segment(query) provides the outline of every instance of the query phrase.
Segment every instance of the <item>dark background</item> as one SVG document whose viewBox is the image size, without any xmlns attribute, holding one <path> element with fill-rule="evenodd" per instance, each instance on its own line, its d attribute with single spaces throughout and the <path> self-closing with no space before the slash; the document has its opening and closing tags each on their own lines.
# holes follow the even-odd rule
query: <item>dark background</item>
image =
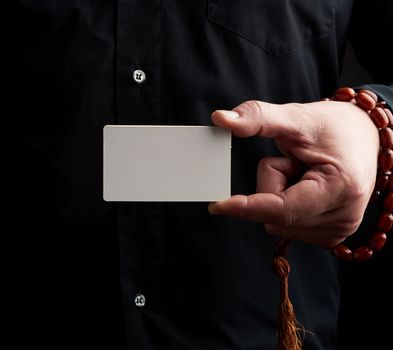
<svg viewBox="0 0 393 350">
<path fill-rule="evenodd" d="M 361 263 L 344 262 L 340 263 L 340 276 L 342 288 L 342 297 L 339 324 L 339 337 L 338 350 L 366 349 L 375 350 L 392 348 L 392 341 L 389 333 L 393 331 L 391 318 L 393 293 L 392 282 L 393 245 L 388 235 L 388 240 L 384 248 L 375 254 L 371 260 Z M 348 46 L 342 76 L 341 86 L 356 86 L 363 83 L 373 82 L 371 78 L 358 63 L 350 46 Z M 362 224 L 354 239 L 359 242 L 348 242 L 355 245 L 364 244 L 376 228 L 372 225 Z M 375 223 L 380 208 L 376 207 L 370 209 L 366 215 L 371 217 L 370 222 Z"/>
</svg>

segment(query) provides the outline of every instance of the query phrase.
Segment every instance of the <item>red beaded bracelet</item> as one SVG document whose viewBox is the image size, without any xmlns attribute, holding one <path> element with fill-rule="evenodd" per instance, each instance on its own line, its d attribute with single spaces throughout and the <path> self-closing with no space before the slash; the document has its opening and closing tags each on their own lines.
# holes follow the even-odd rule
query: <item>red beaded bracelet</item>
<svg viewBox="0 0 393 350">
<path fill-rule="evenodd" d="M 357 247 L 353 251 L 343 244 L 337 245 L 330 249 L 334 255 L 343 260 L 352 260 L 356 262 L 361 262 L 370 259 L 375 251 L 381 250 L 385 244 L 387 239 L 387 235 L 393 227 L 393 176 L 391 176 L 391 171 L 393 167 L 393 117 L 392 113 L 386 106 L 386 102 L 379 100 L 376 94 L 368 90 L 360 90 L 356 93 L 354 89 L 347 87 L 343 87 L 336 90 L 332 98 L 324 100 L 343 101 L 355 101 L 356 105 L 366 111 L 379 131 L 380 145 L 380 149 L 378 159 L 378 172 L 374 191 L 371 197 L 370 202 L 374 201 L 384 194 L 383 205 L 383 213 L 380 215 L 375 233 L 370 238 L 368 244 Z"/>
</svg>

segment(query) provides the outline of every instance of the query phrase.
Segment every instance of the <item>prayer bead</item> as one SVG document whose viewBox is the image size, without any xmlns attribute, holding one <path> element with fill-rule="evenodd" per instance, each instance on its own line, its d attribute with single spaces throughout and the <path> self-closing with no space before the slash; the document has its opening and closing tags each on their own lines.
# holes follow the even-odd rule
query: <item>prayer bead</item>
<svg viewBox="0 0 393 350">
<path fill-rule="evenodd" d="M 333 247 L 331 251 L 332 251 L 332 253 L 342 260 L 346 260 L 348 261 L 352 259 L 352 253 L 350 249 L 344 245 L 343 244 L 339 244 L 339 245 Z"/>
<path fill-rule="evenodd" d="M 349 101 L 353 99 L 356 95 L 355 91 L 351 88 L 347 87 L 342 87 L 344 88 L 340 88 L 335 91 L 334 98 L 338 100 L 339 101 Z"/>
<path fill-rule="evenodd" d="M 373 254 L 373 250 L 371 249 L 367 246 L 361 246 L 357 248 L 356 248 L 353 253 L 353 260 L 356 262 L 362 262 L 367 260 L 371 258 Z"/>
<path fill-rule="evenodd" d="M 392 128 L 393 128 L 393 115 L 391 111 L 387 108 L 384 108 L 384 111 L 388 118 L 389 122 L 389 127 Z"/>
<path fill-rule="evenodd" d="M 392 213 L 393 213 L 393 192 L 389 192 L 385 197 L 384 202 L 384 208 L 387 212 Z"/>
<path fill-rule="evenodd" d="M 371 237 L 369 241 L 369 246 L 373 251 L 377 251 L 381 250 L 384 246 L 386 242 L 387 238 L 386 234 L 383 232 L 375 232 Z"/>
<path fill-rule="evenodd" d="M 389 179 L 389 176 L 384 173 L 377 175 L 377 178 L 375 186 L 375 190 L 379 192 L 384 191 L 388 183 Z"/>
<path fill-rule="evenodd" d="M 367 90 L 360 90 L 356 93 L 353 89 L 345 87 L 336 90 L 332 100 L 347 101 L 355 100 L 356 105 L 368 113 L 375 126 L 379 131 L 380 147 L 380 151 L 378 155 L 378 173 L 373 192 L 369 201 L 370 203 L 378 200 L 385 191 L 388 191 L 383 200 L 383 206 L 385 211 L 379 217 L 377 226 L 379 231 L 375 232 L 369 240 L 368 245 L 364 245 L 357 248 L 353 251 L 343 244 L 340 244 L 331 248 L 331 252 L 339 258 L 343 260 L 352 260 L 358 262 L 366 261 L 372 257 L 374 251 L 379 251 L 386 244 L 387 235 L 393 227 L 393 178 L 391 170 L 393 167 L 393 129 L 393 113 L 388 109 L 385 101 L 378 101 L 378 97 L 374 92 Z"/>
<path fill-rule="evenodd" d="M 373 92 L 369 90 L 363 89 L 362 89 L 358 91 L 358 93 L 363 94 L 363 93 L 369 95 L 375 102 L 376 105 L 378 102 L 378 96 Z"/>
<path fill-rule="evenodd" d="M 389 120 L 386 114 L 382 108 L 378 107 L 376 107 L 370 111 L 370 116 L 376 127 L 380 129 L 381 128 L 383 128 L 387 126 L 389 122 Z"/>
<path fill-rule="evenodd" d="M 356 100 L 357 105 L 361 108 L 366 111 L 373 109 L 376 105 L 376 102 L 373 97 L 372 97 L 368 94 L 364 92 L 359 92 L 355 98 Z"/>
<path fill-rule="evenodd" d="M 378 165 L 380 170 L 384 171 L 388 171 L 392 168 L 393 164 L 393 153 L 392 149 L 382 149 L 379 154 L 378 159 Z"/>
<path fill-rule="evenodd" d="M 393 225 L 393 214 L 385 212 L 379 217 L 378 226 L 379 230 L 383 232 L 388 233 L 391 229 Z"/>
<path fill-rule="evenodd" d="M 393 146 L 393 130 L 385 127 L 386 128 L 383 128 L 379 131 L 380 143 L 383 148 L 392 148 Z"/>
</svg>

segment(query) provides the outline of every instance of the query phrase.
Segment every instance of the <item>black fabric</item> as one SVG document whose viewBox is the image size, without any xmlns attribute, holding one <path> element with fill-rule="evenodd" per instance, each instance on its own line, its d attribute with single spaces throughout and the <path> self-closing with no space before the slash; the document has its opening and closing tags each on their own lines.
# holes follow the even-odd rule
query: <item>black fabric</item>
<svg viewBox="0 0 393 350">
<path fill-rule="evenodd" d="M 393 11 L 391 1 L 374 1 L 368 10 L 357 9 L 351 18 L 353 0 L 332 1 L 214 0 L 84 0 L 19 0 L 8 12 L 19 30 L 15 42 L 22 61 L 16 73 L 17 86 L 12 120 L 17 128 L 15 150 L 19 156 L 13 172 L 24 201 L 19 203 L 23 214 L 14 221 L 13 235 L 21 242 L 17 251 L 19 263 L 18 278 L 22 291 L 20 317 L 25 326 L 28 343 L 44 349 L 163 349 L 186 350 L 275 349 L 275 323 L 279 298 L 279 284 L 271 269 L 272 252 L 276 239 L 264 232 L 262 225 L 209 215 L 206 203 L 105 203 L 102 198 L 102 128 L 107 124 L 211 125 L 210 115 L 215 109 L 232 108 L 245 100 L 256 99 L 275 103 L 315 101 L 332 93 L 337 86 L 348 32 L 352 35 L 355 49 L 379 85 L 370 85 L 393 106 L 392 80 L 393 74 L 385 49 L 382 60 L 373 50 L 365 49 L 350 27 L 373 19 L 373 25 L 367 27 L 368 36 L 379 39 L 381 33 L 390 33 Z M 336 260 L 323 248 L 294 242 L 288 251 L 291 264 L 290 291 L 299 320 L 310 333 L 306 333 L 305 350 L 335 349 L 339 300 L 339 289 Z M 271 139 L 234 139 L 232 151 L 232 193 L 254 193 L 256 168 L 260 158 L 279 153 Z M 142 85 L 132 81 L 132 71 L 142 68 L 147 78 Z M 146 297 L 146 306 L 138 309 L 132 301 L 138 292 Z M 384 21 L 376 21 L 380 8 L 374 4 L 384 6 Z"/>
</svg>

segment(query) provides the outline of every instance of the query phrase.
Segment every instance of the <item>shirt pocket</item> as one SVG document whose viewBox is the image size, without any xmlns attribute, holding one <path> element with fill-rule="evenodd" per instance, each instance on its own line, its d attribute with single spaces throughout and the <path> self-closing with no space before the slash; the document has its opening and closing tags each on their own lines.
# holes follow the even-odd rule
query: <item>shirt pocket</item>
<svg viewBox="0 0 393 350">
<path fill-rule="evenodd" d="M 306 42 L 325 37 L 330 33 L 334 16 L 335 4 L 335 0 L 208 0 L 208 19 L 226 29 L 244 38 L 253 43 L 268 53 L 275 56 L 287 55 L 296 51 Z"/>
</svg>

